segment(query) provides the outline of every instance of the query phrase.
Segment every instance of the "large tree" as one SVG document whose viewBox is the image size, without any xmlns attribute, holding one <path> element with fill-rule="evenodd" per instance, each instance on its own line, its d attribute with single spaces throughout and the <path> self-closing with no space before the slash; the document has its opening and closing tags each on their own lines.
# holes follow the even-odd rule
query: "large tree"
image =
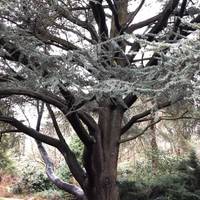
<svg viewBox="0 0 200 200">
<path fill-rule="evenodd" d="M 119 194 L 116 182 L 117 176 L 117 163 L 120 143 L 128 141 L 125 137 L 127 132 L 134 124 L 145 121 L 152 121 L 152 113 L 180 101 L 188 100 L 198 102 L 199 62 L 200 58 L 198 34 L 192 38 L 187 37 L 199 29 L 200 15 L 198 2 L 186 0 L 169 0 L 161 2 L 152 2 L 151 10 L 153 13 L 154 6 L 160 6 L 160 11 L 153 16 L 142 21 L 138 21 L 140 14 L 148 11 L 143 9 L 147 6 L 145 0 L 138 1 L 124 0 L 93 0 L 89 1 L 63 0 L 0 0 L 0 16 L 1 20 L 0 29 L 0 98 L 13 100 L 13 105 L 20 104 L 24 101 L 37 101 L 38 118 L 36 127 L 30 127 L 24 124 L 18 118 L 1 113 L 0 120 L 13 126 L 15 131 L 20 131 L 32 137 L 36 140 L 41 154 L 46 164 L 46 171 L 50 180 L 61 189 L 75 195 L 78 199 L 97 200 L 119 200 Z M 84 145 L 83 169 L 80 165 L 67 143 L 54 113 L 56 109 L 63 113 Z M 79 184 L 75 185 L 64 182 L 54 174 L 53 165 L 43 144 L 49 145 L 58 149 L 63 156 L 72 174 Z M 129 121 L 123 126 L 123 117 L 139 98 L 144 98 L 151 101 L 152 108 L 148 109 L 144 107 L 142 112 L 133 114 Z M 45 109 L 49 112 L 57 135 L 53 137 L 42 133 L 40 127 L 42 120 L 42 114 Z M 131 140 L 144 133 L 144 131 L 132 135 Z M 150 124 L 145 130 L 154 125 Z M 96 119 L 91 113 L 95 113 Z"/>
</svg>

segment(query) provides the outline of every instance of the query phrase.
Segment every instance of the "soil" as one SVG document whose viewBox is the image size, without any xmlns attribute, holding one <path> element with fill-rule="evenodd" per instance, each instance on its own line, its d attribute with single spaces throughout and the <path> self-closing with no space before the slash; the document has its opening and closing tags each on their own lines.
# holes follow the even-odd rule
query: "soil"
<svg viewBox="0 0 200 200">
<path fill-rule="evenodd" d="M 16 181 L 16 178 L 10 175 L 4 175 L 0 174 L 1 178 L 0 179 L 0 200 L 24 200 L 24 199 L 17 197 L 13 196 L 13 194 L 8 190 L 10 190 L 10 186 Z"/>
<path fill-rule="evenodd" d="M 0 200 L 45 200 L 45 199 L 30 197 L 32 196 L 19 196 L 15 195 L 12 193 L 10 191 L 11 186 L 17 181 L 17 178 L 13 176 L 9 175 L 2 175 L 0 172 Z"/>
</svg>

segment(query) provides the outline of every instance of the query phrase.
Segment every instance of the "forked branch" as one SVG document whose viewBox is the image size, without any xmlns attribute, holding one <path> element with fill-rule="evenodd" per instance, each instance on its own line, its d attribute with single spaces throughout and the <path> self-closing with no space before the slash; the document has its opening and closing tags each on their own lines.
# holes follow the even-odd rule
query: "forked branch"
<svg viewBox="0 0 200 200">
<path fill-rule="evenodd" d="M 75 185 L 65 182 L 55 175 L 54 171 L 54 167 L 53 164 L 50 159 L 46 150 L 40 141 L 36 140 L 37 145 L 42 158 L 45 163 L 46 167 L 46 171 L 47 175 L 52 182 L 59 188 L 74 195 L 79 199 L 83 199 L 84 198 L 84 194 L 83 190 L 79 187 Z M 40 108 L 39 101 L 37 101 L 37 105 L 38 117 L 36 126 L 36 130 L 39 131 L 40 131 L 40 127 L 43 113 L 44 109 L 44 104 L 43 102 Z M 53 111 L 51 109 L 49 105 L 48 107 L 51 113 L 51 116 Z M 56 126 L 57 126 L 57 122 L 56 122 Z M 53 117 L 55 117 L 54 114 Z M 54 123 L 55 123 L 55 122 L 53 119 Z"/>
<path fill-rule="evenodd" d="M 32 128 L 28 127 L 16 119 L 12 117 L 8 117 L 6 116 L 0 115 L 0 121 L 7 123 L 11 125 L 17 129 L 18 131 L 22 132 L 31 137 L 35 139 L 45 143 L 51 146 L 53 146 L 57 148 L 59 148 L 60 144 L 59 140 L 56 139 L 52 137 L 42 134 L 41 133 L 37 131 Z"/>
<path fill-rule="evenodd" d="M 39 91 L 34 91 L 24 88 L 9 89 L 5 88 L 1 88 L 0 91 L 0 98 L 2 98 L 10 96 L 17 95 L 17 96 L 22 95 L 36 99 L 40 100 L 46 103 L 51 104 L 60 109 L 63 113 L 67 113 L 68 111 L 68 107 L 66 105 L 65 101 L 61 98 L 51 93 L 46 90 L 43 89 Z"/>
<path fill-rule="evenodd" d="M 140 132 L 135 134 L 131 137 L 127 138 L 121 140 L 120 143 L 124 143 L 135 139 L 140 136 L 144 134 L 148 129 L 161 121 L 166 121 L 164 120 L 170 121 L 168 120 L 174 121 L 172 120 L 188 119 L 196 119 L 200 120 L 200 118 L 194 118 L 185 116 L 185 115 L 188 111 L 185 112 L 180 115 L 181 116 L 175 117 L 169 117 L 165 116 L 163 117 L 159 117 L 158 119 L 151 123 L 147 126 L 146 127 L 145 129 Z M 152 118 L 151 119 L 152 121 Z"/>
<path fill-rule="evenodd" d="M 79 118 L 78 114 L 75 112 L 72 113 L 67 116 L 67 118 L 68 120 L 72 126 L 74 130 L 80 139 L 83 143 L 84 145 L 88 146 L 95 141 L 94 140 L 91 136 L 90 136 Z"/>
<path fill-rule="evenodd" d="M 46 171 L 47 175 L 52 182 L 60 189 L 70 193 L 71 194 L 75 195 L 77 198 L 81 200 L 84 199 L 84 194 L 83 190 L 79 187 L 75 185 L 65 182 L 55 175 L 53 168 L 53 164 L 50 159 L 44 147 L 41 142 L 37 142 L 38 148 L 42 157 L 43 161 L 44 160 L 46 167 Z"/>
<path fill-rule="evenodd" d="M 177 100 L 173 102 L 169 101 L 162 103 L 158 104 L 152 108 L 145 111 L 139 114 L 132 116 L 132 117 L 129 121 L 121 130 L 121 134 L 123 134 L 129 130 L 133 124 L 137 122 L 137 120 L 138 120 L 147 116 L 152 113 L 152 111 L 158 110 L 169 106 L 183 99 L 181 98 L 183 97 L 180 97 L 176 99 Z"/>
<path fill-rule="evenodd" d="M 50 106 L 50 105 L 46 104 L 48 105 L 46 105 L 50 115 L 55 129 L 57 134 L 60 141 L 60 147 L 59 149 L 62 154 L 63 155 L 68 166 L 73 175 L 80 185 L 84 187 L 86 175 L 85 173 L 78 162 L 74 154 L 71 150 L 64 138 L 62 133 L 61 132 L 55 116 L 53 111 Z"/>
</svg>

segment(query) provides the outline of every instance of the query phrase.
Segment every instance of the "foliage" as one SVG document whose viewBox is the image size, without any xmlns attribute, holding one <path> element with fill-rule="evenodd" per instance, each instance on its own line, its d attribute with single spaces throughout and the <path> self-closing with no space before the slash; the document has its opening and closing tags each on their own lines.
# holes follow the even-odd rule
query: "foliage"
<svg viewBox="0 0 200 200">
<path fill-rule="evenodd" d="M 60 192 L 50 181 L 47 177 L 44 172 L 44 169 L 41 169 L 40 166 L 36 165 L 32 165 L 26 164 L 28 165 L 23 166 L 19 175 L 20 179 L 12 186 L 12 189 L 13 193 L 20 193 L 18 194 L 26 193 L 24 194 L 32 193 L 40 195 L 38 196 L 43 196 L 41 195 L 47 196 L 48 192 L 52 191 L 52 196 L 53 198 L 54 194 L 56 195 L 59 193 L 58 197 L 60 194 L 64 195 L 64 193 Z M 71 182 L 69 181 L 73 178 L 68 168 L 65 163 L 61 163 L 59 167 L 56 169 L 56 173 L 58 177 L 62 179 L 64 181 Z"/>
<path fill-rule="evenodd" d="M 15 168 L 14 163 L 12 160 L 13 157 L 18 155 L 20 154 L 19 151 L 19 144 L 22 140 L 22 135 L 18 134 L 11 133 L 11 134 L 3 131 L 7 130 L 12 129 L 10 125 L 3 123 L 0 122 L 0 171 L 11 173 L 13 173 Z M 11 105 L 10 106 L 10 101 L 2 100 L 0 100 L 0 114 L 5 113 L 11 115 L 9 116 L 13 116 L 14 112 Z"/>
<path fill-rule="evenodd" d="M 131 181 L 129 182 L 123 181 L 119 183 L 120 187 L 120 191 L 122 200 L 130 200 L 134 199 L 139 200 L 153 200 L 157 199 L 164 200 L 200 200 L 200 188 L 199 179 L 200 165 L 195 153 L 193 151 L 190 155 L 189 159 L 185 159 L 176 163 L 179 165 L 174 169 L 174 173 L 155 177 L 149 182 L 145 183 L 141 181 Z"/>
<path fill-rule="evenodd" d="M 0 99 L 11 100 L 12 105 L 21 105 L 22 100 L 37 102 L 38 108 L 37 128 L 28 126 L 20 120 L 19 116 L 8 113 L 0 112 L 0 121 L 6 123 L 37 140 L 38 147 L 46 166 L 48 177 L 57 185 L 59 184 L 54 175 L 54 168 L 43 143 L 55 147 L 63 156 L 70 170 L 79 184 L 80 188 L 76 185 L 61 184 L 58 186 L 82 199 L 94 197 L 106 197 L 105 193 L 117 197 L 115 185 L 119 146 L 122 134 L 126 133 L 134 124 L 145 121 L 153 112 L 183 100 L 191 100 L 198 105 L 199 93 L 199 71 L 200 49 L 199 34 L 191 38 L 187 37 L 193 32 L 200 32 L 200 27 L 196 23 L 200 22 L 199 10 L 192 17 L 186 12 L 194 3 L 197 8 L 197 2 L 190 1 L 168 0 L 164 4 L 159 1 L 157 5 L 162 9 L 152 18 L 136 23 L 135 16 L 148 5 L 145 1 L 123 0 L 113 1 L 107 0 L 73 1 L 51 0 L 44 1 L 36 0 L 10 0 L 0 6 Z M 75 141 L 75 153 L 70 149 L 60 128 L 54 113 L 56 109 L 62 112 L 86 148 L 84 152 L 84 167 L 79 163 L 74 155 L 80 156 L 80 150 Z M 35 173 L 31 171 L 24 174 L 22 182 L 31 190 L 38 191 L 49 188 L 45 175 L 43 177 L 37 168 Z M 152 106 L 132 116 L 124 126 L 123 123 L 124 113 L 140 98 L 150 99 Z M 47 108 L 58 136 L 47 135 L 41 131 L 42 115 Z M 111 187 L 104 187 L 104 181 L 101 177 L 105 177 L 105 183 L 112 183 Z M 91 111 L 97 112 L 98 123 L 93 117 Z M 96 187 L 100 187 L 101 194 L 97 194 Z M 35 179 L 31 180 L 34 173 Z M 162 167 L 159 171 L 165 171 Z"/>
<path fill-rule="evenodd" d="M 150 152 L 146 152 L 146 158 L 136 162 L 135 166 L 130 162 L 123 166 L 119 168 L 118 172 L 119 176 L 118 176 L 120 180 L 124 180 L 144 182 L 148 184 L 155 178 L 163 175 L 172 174 L 176 173 L 178 165 L 183 159 L 182 157 L 174 156 L 175 155 L 170 155 L 164 152 L 157 152 L 158 160 L 158 165 L 156 170 L 156 176 L 153 172 L 152 167 L 151 155 L 156 152 L 154 152 L 148 151 Z"/>
<path fill-rule="evenodd" d="M 121 181 L 123 182 L 119 182 L 120 194 L 120 199 L 123 200 L 130 200 L 134 199 L 139 200 L 147 200 L 148 194 L 146 188 L 147 187 L 144 183 L 140 182 L 135 182 Z"/>
<path fill-rule="evenodd" d="M 144 163 L 136 166 L 133 174 L 133 169 L 127 168 L 121 169 L 118 184 L 120 188 L 120 198 L 123 200 L 153 200 L 157 199 L 168 200 L 200 200 L 200 186 L 199 182 L 200 172 L 200 165 L 195 153 L 192 151 L 188 159 L 166 156 L 165 154 L 160 155 L 160 161 L 159 163 L 158 174 L 154 177 L 151 172 L 151 168 L 148 161 L 145 165 Z M 35 198 L 45 198 L 51 200 L 57 200 L 62 199 L 71 200 L 74 198 L 68 194 L 58 190 L 49 183 L 47 179 L 42 172 L 35 173 L 35 169 L 34 169 L 29 166 L 24 168 L 27 170 L 22 172 L 23 175 L 21 180 L 15 186 L 13 190 L 16 192 L 22 192 L 35 193 Z M 71 179 L 71 175 L 69 171 L 63 163 L 57 170 L 57 173 L 63 180 L 68 181 Z"/>
<path fill-rule="evenodd" d="M 83 154 L 84 146 L 81 142 L 79 138 L 77 136 L 73 136 L 71 137 L 70 146 L 77 158 L 80 163 L 82 163 L 82 158 Z"/>
<path fill-rule="evenodd" d="M 27 165 L 21 170 L 20 179 L 17 183 L 14 184 L 12 189 L 13 193 L 34 193 L 42 191 L 49 189 L 53 187 L 51 183 L 47 177 L 44 173 L 43 170 L 40 169 L 30 165 Z"/>
<path fill-rule="evenodd" d="M 0 151 L 0 172 L 3 171 L 1 172 L 8 173 L 12 173 L 10 174 L 14 173 L 15 169 L 15 167 L 13 162 L 10 158 L 9 160 L 9 156 L 7 154 Z"/>
<path fill-rule="evenodd" d="M 65 193 L 64 193 L 61 191 L 59 191 L 54 189 L 50 189 L 48 190 L 44 190 L 46 191 L 39 192 L 35 194 L 34 195 L 33 199 L 36 200 L 40 199 L 41 197 L 41 199 L 54 200 L 63 200 L 61 199 L 68 200 L 75 200 L 72 196 L 72 195 Z"/>
<path fill-rule="evenodd" d="M 72 176 L 70 171 L 68 167 L 67 167 L 65 163 L 62 162 L 58 168 L 56 169 L 56 173 L 58 176 L 59 177 L 63 180 L 65 181 L 69 181 Z"/>
<path fill-rule="evenodd" d="M 79 138 L 75 135 L 76 136 L 72 135 L 70 139 L 71 139 L 70 142 L 70 146 L 73 151 L 73 152 L 75 155 L 79 163 L 82 164 L 82 159 L 84 146 L 81 142 Z M 59 166 L 56 170 L 56 173 L 61 179 L 65 181 L 69 181 L 72 177 L 72 175 L 67 165 L 65 164 L 67 163 L 61 162 Z"/>
</svg>

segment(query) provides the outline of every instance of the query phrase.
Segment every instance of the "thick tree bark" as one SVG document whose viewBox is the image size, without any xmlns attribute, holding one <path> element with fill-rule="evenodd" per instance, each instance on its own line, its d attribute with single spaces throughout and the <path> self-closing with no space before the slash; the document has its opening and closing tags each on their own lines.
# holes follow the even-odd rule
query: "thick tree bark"
<svg viewBox="0 0 200 200">
<path fill-rule="evenodd" d="M 86 192 L 86 197 L 87 195 L 88 200 L 119 200 L 119 196 L 118 187 L 116 183 L 117 175 L 117 164 L 119 148 L 119 144 L 121 125 L 123 114 L 123 110 L 118 107 L 113 108 L 112 106 L 109 105 L 105 106 L 101 106 L 99 114 L 99 119 L 98 124 L 95 135 L 96 143 L 91 147 L 85 151 L 85 156 L 84 163 L 86 170 L 88 174 L 88 188 Z"/>
</svg>

